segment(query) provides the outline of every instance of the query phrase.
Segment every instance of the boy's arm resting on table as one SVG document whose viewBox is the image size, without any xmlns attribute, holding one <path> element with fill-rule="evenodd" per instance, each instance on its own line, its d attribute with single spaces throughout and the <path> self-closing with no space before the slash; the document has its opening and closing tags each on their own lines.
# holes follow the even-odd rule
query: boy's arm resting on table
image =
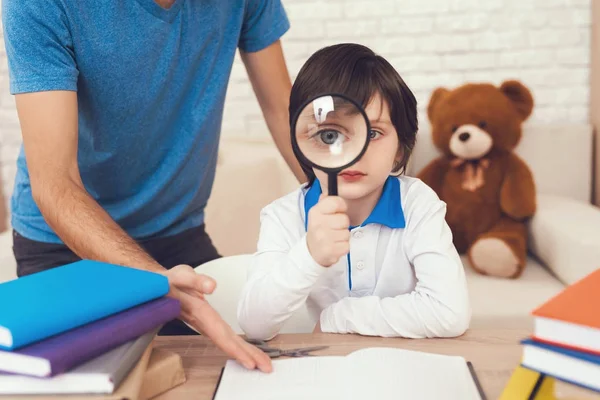
<svg viewBox="0 0 600 400">
<path fill-rule="evenodd" d="M 254 339 L 270 340 L 278 334 L 284 324 L 305 302 L 314 284 L 326 269 L 314 261 L 308 249 L 305 236 L 292 245 L 289 240 L 290 234 L 281 221 L 272 213 L 262 211 L 261 216 L 261 230 L 257 252 L 253 257 L 248 276 L 248 281 L 244 287 L 238 308 L 238 322 L 248 337 Z"/>
<path fill-rule="evenodd" d="M 445 204 L 438 201 L 429 204 L 420 216 L 413 216 L 416 220 L 408 221 L 405 236 L 405 250 L 415 270 L 417 282 L 413 292 L 386 298 L 371 296 L 359 298 L 345 298 L 323 310 L 320 317 L 320 324 L 322 332 L 339 333 L 355 333 L 374 336 L 415 338 L 452 337 L 460 336 L 468 328 L 471 314 L 465 277 L 462 263 L 452 243 L 452 236 L 449 228 L 445 221 Z"/>
</svg>

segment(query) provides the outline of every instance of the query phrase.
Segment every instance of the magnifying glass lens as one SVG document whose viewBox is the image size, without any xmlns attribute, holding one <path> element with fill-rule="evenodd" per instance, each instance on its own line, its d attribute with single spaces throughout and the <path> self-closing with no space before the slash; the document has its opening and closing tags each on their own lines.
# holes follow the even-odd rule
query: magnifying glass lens
<svg viewBox="0 0 600 400">
<path fill-rule="evenodd" d="M 299 114 L 295 127 L 294 135 L 299 149 L 308 160 L 316 166 L 327 169 L 341 168 L 355 161 L 361 154 L 368 140 L 368 123 L 360 109 L 354 104 L 343 97 L 332 95 L 328 95 L 317 98 L 305 106 Z"/>
</svg>

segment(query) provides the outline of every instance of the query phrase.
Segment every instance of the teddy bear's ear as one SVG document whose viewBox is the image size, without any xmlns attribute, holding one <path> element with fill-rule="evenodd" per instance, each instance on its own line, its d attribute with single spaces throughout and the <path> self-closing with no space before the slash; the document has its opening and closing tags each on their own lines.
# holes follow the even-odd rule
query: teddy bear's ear
<svg viewBox="0 0 600 400">
<path fill-rule="evenodd" d="M 442 87 L 438 87 L 440 88 L 435 89 L 430 99 L 427 110 L 429 120 L 432 122 L 435 114 L 436 108 L 439 104 L 441 99 L 442 99 L 449 93 L 448 89 Z"/>
<path fill-rule="evenodd" d="M 512 102 L 522 119 L 525 120 L 529 117 L 533 109 L 534 101 L 531 93 L 528 88 L 518 81 L 514 80 L 510 80 L 502 83 L 500 89 Z"/>
</svg>

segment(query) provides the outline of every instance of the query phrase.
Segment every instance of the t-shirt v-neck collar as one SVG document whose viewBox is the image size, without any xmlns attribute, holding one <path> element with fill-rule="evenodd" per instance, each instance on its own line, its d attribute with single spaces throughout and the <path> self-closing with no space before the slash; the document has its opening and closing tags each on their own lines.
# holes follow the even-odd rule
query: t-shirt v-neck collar
<svg viewBox="0 0 600 400">
<path fill-rule="evenodd" d="M 154 0 L 137 0 L 140 5 L 150 13 L 156 17 L 166 22 L 172 22 L 179 12 L 182 5 L 185 0 L 175 0 L 170 8 L 166 9 L 161 6 Z"/>
</svg>

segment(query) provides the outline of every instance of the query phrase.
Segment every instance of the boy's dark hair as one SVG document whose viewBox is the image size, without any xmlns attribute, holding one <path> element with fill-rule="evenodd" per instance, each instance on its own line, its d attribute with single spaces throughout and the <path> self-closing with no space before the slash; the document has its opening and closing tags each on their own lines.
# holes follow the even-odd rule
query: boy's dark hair
<svg viewBox="0 0 600 400">
<path fill-rule="evenodd" d="M 300 70 L 292 87 L 289 107 L 290 127 L 293 123 L 293 118 L 305 101 L 327 92 L 333 92 L 345 94 L 359 103 L 365 108 L 377 92 L 388 106 L 392 123 L 396 129 L 403 156 L 401 162 L 395 165 L 393 173 L 404 173 L 409 158 L 415 143 L 418 126 L 416 99 L 401 77 L 389 62 L 365 46 L 351 43 L 345 43 L 329 46 L 321 49 L 312 55 Z M 302 162 L 302 157 L 293 149 L 311 186 L 315 179 L 314 173 L 310 167 Z"/>
</svg>

